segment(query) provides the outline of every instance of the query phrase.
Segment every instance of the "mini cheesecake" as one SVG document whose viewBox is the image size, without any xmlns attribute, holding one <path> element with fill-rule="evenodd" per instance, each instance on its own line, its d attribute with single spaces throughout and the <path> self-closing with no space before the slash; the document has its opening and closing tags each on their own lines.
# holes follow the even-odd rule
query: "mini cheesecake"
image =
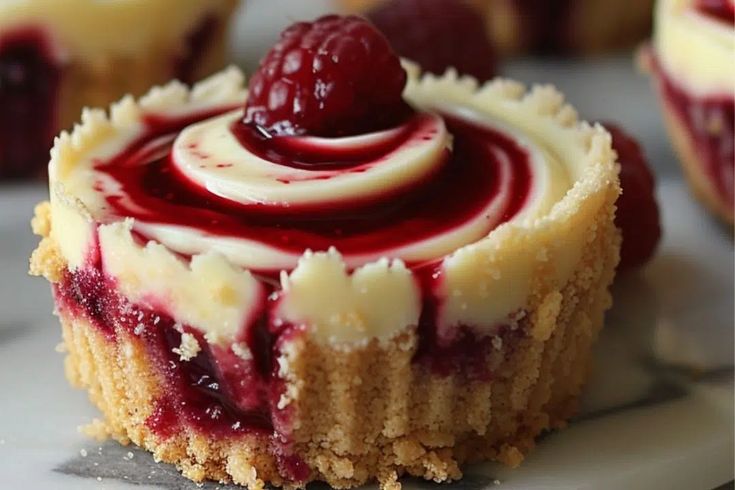
<svg viewBox="0 0 735 490">
<path fill-rule="evenodd" d="M 735 202 L 735 64 L 732 59 L 735 52 L 735 4 L 730 0 L 705 1 L 701 0 L 660 0 L 657 5 L 655 33 L 652 44 L 644 53 L 644 63 L 650 72 L 658 93 L 670 137 L 696 196 L 712 211 L 724 221 L 732 225 Z"/>
<path fill-rule="evenodd" d="M 71 384 L 87 389 L 105 417 L 105 431 L 124 444 L 130 441 L 177 465 L 191 479 L 231 480 L 258 489 L 265 483 L 300 486 L 317 479 L 342 489 L 376 479 L 388 486 L 404 473 L 439 481 L 459 478 L 461 464 L 486 459 L 517 465 L 542 430 L 562 426 L 573 412 L 588 369 L 590 350 L 611 300 L 608 291 L 618 259 L 620 236 L 612 221 L 619 187 L 610 137 L 600 126 L 583 125 L 554 89 L 498 80 L 482 86 L 454 76 L 411 78 L 404 96 L 419 111 L 399 127 L 375 133 L 336 139 L 304 137 L 272 144 L 239 125 L 245 93 L 240 72 L 231 69 L 188 90 L 177 82 L 152 91 L 138 102 L 128 97 L 106 112 L 89 110 L 74 131 L 57 139 L 50 167 L 50 201 L 37 207 L 34 230 L 44 238 L 32 258 L 32 271 L 51 280 L 67 352 L 66 371 Z"/>
<path fill-rule="evenodd" d="M 494 460 L 517 466 L 543 430 L 563 426 L 574 411 L 589 368 L 590 350 L 612 300 L 608 291 L 619 259 L 620 234 L 613 221 L 620 179 L 609 132 L 582 122 L 554 88 L 498 80 L 482 85 L 451 70 L 440 77 L 403 69 L 383 37 L 360 18 L 329 16 L 288 28 L 245 88 L 243 75 L 233 67 L 189 89 L 175 81 L 137 100 L 127 97 L 106 112 L 99 109 L 84 111 L 81 124 L 56 140 L 50 165 L 50 201 L 38 205 L 32 227 L 43 239 L 31 259 L 31 272 L 50 279 L 67 351 L 66 374 L 73 385 L 87 389 L 106 419 L 102 430 L 123 443 L 132 442 L 177 465 L 188 479 L 230 481 L 256 489 L 269 485 L 299 487 L 317 479 L 341 489 L 376 480 L 389 489 L 406 473 L 438 482 L 458 479 L 466 462 Z"/>
<path fill-rule="evenodd" d="M 18 0 L 0 2 L 0 154 L 0 179 L 16 179 L 42 174 L 54 136 L 62 129 L 69 128 L 77 120 L 82 107 L 106 105 L 128 93 L 141 94 L 154 84 L 163 83 L 174 77 L 190 83 L 224 66 L 224 39 L 227 20 L 237 0 L 207 0 L 199 2 L 182 2 L 174 0 L 125 0 L 109 1 L 87 0 Z"/>
</svg>

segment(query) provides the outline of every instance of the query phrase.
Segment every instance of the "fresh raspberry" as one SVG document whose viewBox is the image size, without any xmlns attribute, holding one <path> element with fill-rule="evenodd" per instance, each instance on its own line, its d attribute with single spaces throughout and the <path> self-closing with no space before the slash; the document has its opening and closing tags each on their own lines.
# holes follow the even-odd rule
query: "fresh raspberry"
<svg viewBox="0 0 735 490">
<path fill-rule="evenodd" d="M 425 70 L 437 74 L 442 74 L 450 67 L 455 67 L 459 73 L 470 75 L 484 82 L 495 75 L 495 55 L 494 50 L 488 39 L 483 21 L 479 14 L 465 2 L 457 0 L 390 0 L 367 13 L 367 16 L 388 39 L 393 47 L 400 56 L 413 60 Z"/>
<path fill-rule="evenodd" d="M 652 257 L 661 236 L 661 231 L 658 206 L 654 194 L 655 180 L 647 163 L 640 145 L 635 139 L 615 124 L 603 123 L 612 137 L 613 148 L 617 152 L 620 165 L 620 179 L 622 193 L 617 202 L 616 224 L 622 231 L 623 239 L 621 254 L 620 269 L 640 267 Z"/>
<path fill-rule="evenodd" d="M 345 136 L 391 127 L 410 111 L 401 96 L 406 82 L 406 73 L 385 37 L 368 22 L 360 17 L 328 15 L 310 23 L 302 22 L 293 24 L 281 34 L 281 38 L 262 60 L 258 69 L 251 79 L 244 123 L 257 125 L 271 133 L 280 135 L 305 134 L 320 136 Z"/>
</svg>

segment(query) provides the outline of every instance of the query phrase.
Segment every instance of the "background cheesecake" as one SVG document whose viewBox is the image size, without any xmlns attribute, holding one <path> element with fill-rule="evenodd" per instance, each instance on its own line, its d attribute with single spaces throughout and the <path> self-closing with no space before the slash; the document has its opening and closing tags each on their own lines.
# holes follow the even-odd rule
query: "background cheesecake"
<svg viewBox="0 0 735 490">
<path fill-rule="evenodd" d="M 174 0 L 130 0 L 108 1 L 84 0 L 19 0 L 0 3 L 0 113 L 0 179 L 14 179 L 44 174 L 53 138 L 63 129 L 70 129 L 83 107 L 106 105 L 128 93 L 140 95 L 152 85 L 174 78 L 191 82 L 222 68 L 225 61 L 225 34 L 229 17 L 236 5 L 236 0 L 206 0 L 198 2 L 182 2 Z"/>
<path fill-rule="evenodd" d="M 735 204 L 735 65 L 732 61 L 735 50 L 735 4 L 729 0 L 708 1 L 692 0 L 660 0 L 656 12 L 656 28 L 651 47 L 643 56 L 658 92 L 664 118 L 669 134 L 695 195 L 713 212 L 725 222 L 732 224 Z"/>
</svg>

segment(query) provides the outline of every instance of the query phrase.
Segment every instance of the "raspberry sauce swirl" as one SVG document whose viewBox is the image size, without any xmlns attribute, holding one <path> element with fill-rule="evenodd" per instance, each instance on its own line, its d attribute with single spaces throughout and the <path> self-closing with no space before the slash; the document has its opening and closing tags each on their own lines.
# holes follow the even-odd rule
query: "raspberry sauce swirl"
<svg viewBox="0 0 735 490">
<path fill-rule="evenodd" d="M 268 137 L 241 123 L 240 110 L 176 119 L 147 118 L 142 134 L 123 151 L 95 165 L 96 190 L 102 194 L 112 218 L 133 217 L 137 234 L 160 242 L 179 253 L 189 256 L 210 248 L 219 251 L 237 264 L 265 274 L 292 269 L 305 250 L 325 250 L 335 246 L 351 268 L 385 256 L 404 260 L 411 267 L 438 260 L 460 247 L 483 238 L 497 226 L 519 214 L 532 192 L 532 158 L 528 146 L 485 117 L 469 117 L 461 111 L 440 115 L 420 111 L 394 129 L 337 139 L 294 136 Z"/>
<path fill-rule="evenodd" d="M 695 8 L 701 13 L 724 24 L 735 27 L 735 3 L 731 0 L 697 0 L 695 3 Z"/>
</svg>

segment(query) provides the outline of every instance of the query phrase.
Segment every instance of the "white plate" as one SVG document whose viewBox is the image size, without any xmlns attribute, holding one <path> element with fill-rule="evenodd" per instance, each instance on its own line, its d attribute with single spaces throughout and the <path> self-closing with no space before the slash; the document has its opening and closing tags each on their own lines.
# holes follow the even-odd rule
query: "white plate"
<svg viewBox="0 0 735 490">
<path fill-rule="evenodd" d="M 659 176 L 665 176 L 659 187 L 665 234 L 658 256 L 644 271 L 619 278 L 614 288 L 615 304 L 597 348 L 596 365 L 587 391 L 584 411 L 566 430 L 545 436 L 520 468 L 513 470 L 489 464 L 469 468 L 464 479 L 448 488 L 474 490 L 487 487 L 505 489 L 709 489 L 733 480 L 733 268 L 733 244 L 728 232 L 715 223 L 688 197 L 661 127 L 656 105 L 644 79 L 635 74 L 627 57 L 588 64 L 519 62 L 507 67 L 505 73 L 529 81 L 551 81 L 560 86 L 583 115 L 619 119 L 641 139 Z M 48 285 L 41 279 L 27 277 L 27 258 L 37 241 L 28 228 L 33 205 L 45 195 L 40 187 L 4 187 L 0 187 L 0 472 L 5 488 L 108 489 L 158 488 L 191 489 L 200 487 L 180 477 L 170 465 L 156 465 L 149 454 L 109 442 L 100 445 L 81 436 L 76 429 L 98 415 L 84 393 L 70 389 L 63 375 L 62 356 L 53 352 L 60 339 L 60 328 L 51 313 L 52 307 Z M 249 65 L 274 37 L 275 28 L 297 18 L 307 18 L 324 6 L 326 1 L 254 0 L 246 8 L 248 15 L 238 21 L 236 57 Z M 428 488 L 434 485 L 413 480 L 406 483 L 408 488 Z"/>
</svg>

